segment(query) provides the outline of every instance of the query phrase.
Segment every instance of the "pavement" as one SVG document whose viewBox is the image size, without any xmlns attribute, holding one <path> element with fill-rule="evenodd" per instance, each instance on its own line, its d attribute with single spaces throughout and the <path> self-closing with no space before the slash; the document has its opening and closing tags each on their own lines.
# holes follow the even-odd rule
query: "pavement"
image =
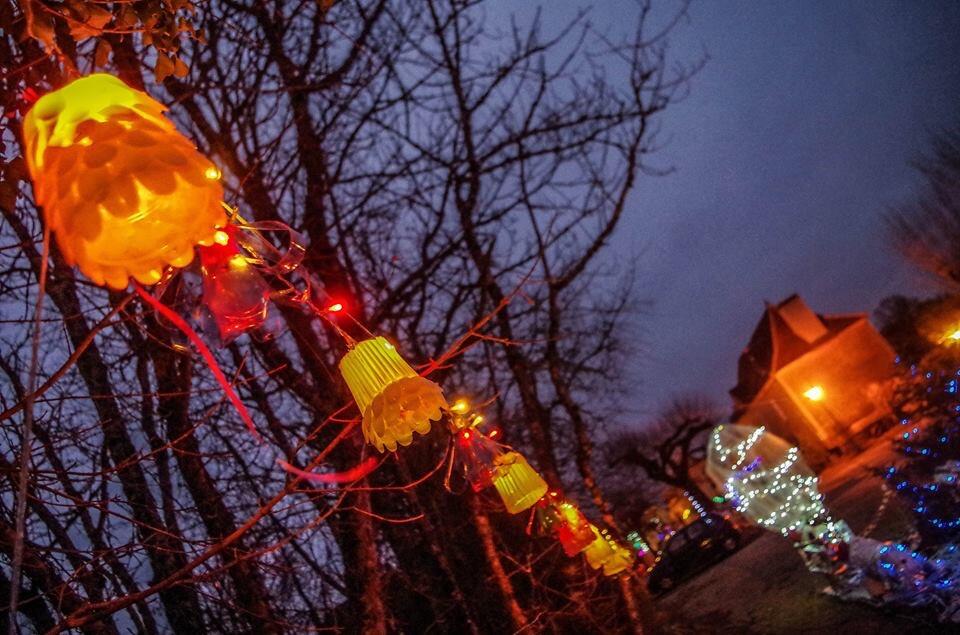
<svg viewBox="0 0 960 635">
<path fill-rule="evenodd" d="M 881 609 L 858 603 L 841 601 L 821 593 L 827 581 L 821 576 L 808 572 L 790 543 L 778 534 L 764 532 L 761 536 L 724 560 L 654 601 L 664 633 L 700 633 L 850 635 L 960 632 L 931 621 L 927 614 Z M 878 440 L 858 456 L 846 457 L 830 466 L 821 475 L 821 487 L 828 507 L 836 518 L 844 518 L 857 534 L 874 525 L 870 538 L 904 540 L 911 533 L 910 516 L 894 495 L 881 510 L 883 495 L 882 480 L 872 473 L 873 469 L 887 466 L 893 458 L 890 436 Z"/>
</svg>

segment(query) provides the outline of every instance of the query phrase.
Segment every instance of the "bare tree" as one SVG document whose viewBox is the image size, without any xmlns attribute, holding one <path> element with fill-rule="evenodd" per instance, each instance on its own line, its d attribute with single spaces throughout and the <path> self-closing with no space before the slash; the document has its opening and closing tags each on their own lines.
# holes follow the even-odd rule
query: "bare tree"
<svg viewBox="0 0 960 635">
<path fill-rule="evenodd" d="M 97 11 L 34 1 L 2 4 L 4 70 L 0 82 L 6 113 L 25 108 L 24 90 L 57 88 L 77 73 L 104 67 L 167 103 L 177 124 L 223 169 L 229 201 L 254 221 L 284 221 L 304 236 L 307 267 L 356 322 L 393 337 L 411 361 L 445 360 L 432 375 L 452 394 L 499 397 L 489 415 L 550 481 L 612 524 L 604 493 L 592 472 L 592 438 L 606 412 L 595 395 L 616 384 L 621 326 L 631 300 L 628 281 L 614 280 L 603 247 L 630 210 L 629 195 L 646 170 L 659 114 L 680 95 L 695 68 L 668 61 L 668 38 L 683 12 L 651 32 L 652 7 L 639 5 L 636 32 L 620 43 L 594 32 L 584 12 L 558 33 L 544 33 L 539 21 L 490 25 L 480 2 L 210 2 L 198 7 L 182 30 L 152 1 L 97 6 Z M 344 630 L 350 632 L 495 632 L 528 628 L 603 632 L 638 630 L 642 617 L 628 579 L 617 585 L 570 565 L 554 547 L 525 535 L 525 520 L 501 514 L 492 498 L 444 489 L 445 436 L 439 430 L 389 458 L 369 477 L 347 487 L 320 489 L 276 469 L 278 457 L 306 469 L 345 470 L 357 464 L 365 450 L 336 366 L 346 347 L 335 330 L 295 307 L 275 305 L 275 338 L 244 337 L 217 353 L 220 363 L 255 416 L 265 443 L 252 440 L 203 365 L 197 364 L 170 325 L 132 295 L 97 289 L 68 268 L 53 244 L 47 283 L 30 471 L 20 616 L 39 630 L 183 632 Z M 35 304 L 43 259 L 41 215 L 30 198 L 15 115 L 2 135 L 0 355 L 9 384 L 0 391 L 3 422 L 20 421 L 27 392 L 29 310 Z M 0 572 L 5 572 L 17 539 L 9 495 L 0 498 Z M 189 269 L 167 287 L 162 301 L 188 315 L 195 300 Z M 21 443 L 17 426 L 3 426 L 3 487 L 12 486 Z M 359 339 L 364 329 L 345 319 L 339 327 Z"/>
<path fill-rule="evenodd" d="M 960 286 L 960 204 L 960 129 L 943 130 L 932 137 L 930 153 L 913 163 L 923 180 L 923 188 L 914 201 L 896 207 L 885 216 L 892 242 L 909 260 L 936 277 L 955 294 Z"/>
<path fill-rule="evenodd" d="M 708 432 L 724 421 L 722 415 L 717 407 L 704 398 L 694 397 L 681 397 L 675 399 L 651 422 L 640 429 L 623 432 L 615 436 L 610 443 L 609 450 L 613 466 L 631 466 L 640 468 L 648 478 L 686 491 L 708 509 L 712 504 L 712 498 L 705 493 L 691 474 L 691 468 L 695 463 L 704 459 Z"/>
</svg>

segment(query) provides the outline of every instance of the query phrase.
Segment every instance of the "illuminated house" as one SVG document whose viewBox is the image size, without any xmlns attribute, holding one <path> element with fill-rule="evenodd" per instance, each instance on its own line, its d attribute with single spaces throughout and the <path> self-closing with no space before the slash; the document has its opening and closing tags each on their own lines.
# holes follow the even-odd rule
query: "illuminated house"
<svg viewBox="0 0 960 635">
<path fill-rule="evenodd" d="M 771 432 L 795 442 L 812 463 L 825 463 L 829 452 L 838 450 L 856 435 L 890 413 L 884 396 L 886 383 L 893 373 L 894 351 L 863 314 L 825 316 L 814 313 L 799 296 L 793 295 L 776 305 L 767 304 L 763 315 L 739 361 L 738 384 L 730 391 L 734 404 L 734 421 L 750 425 L 765 425 Z"/>
</svg>

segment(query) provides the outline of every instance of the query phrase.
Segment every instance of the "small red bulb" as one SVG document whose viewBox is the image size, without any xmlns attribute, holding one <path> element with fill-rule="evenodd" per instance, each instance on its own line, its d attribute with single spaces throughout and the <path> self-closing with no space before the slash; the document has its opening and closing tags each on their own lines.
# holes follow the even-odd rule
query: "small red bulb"
<svg viewBox="0 0 960 635">
<path fill-rule="evenodd" d="M 327 308 L 328 312 L 339 312 L 343 310 L 343 304 L 341 303 L 334 303 Z"/>
</svg>

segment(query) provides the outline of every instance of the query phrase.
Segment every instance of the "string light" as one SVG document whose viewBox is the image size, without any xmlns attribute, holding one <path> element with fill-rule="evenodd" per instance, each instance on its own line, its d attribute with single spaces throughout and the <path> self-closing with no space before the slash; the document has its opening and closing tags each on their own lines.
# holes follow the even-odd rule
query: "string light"
<svg viewBox="0 0 960 635">
<path fill-rule="evenodd" d="M 718 426 L 713 432 L 710 449 L 710 456 L 714 471 L 720 471 L 728 475 L 724 481 L 725 497 L 734 504 L 736 510 L 753 519 L 761 526 L 779 531 L 785 536 L 802 531 L 813 535 L 807 537 L 834 543 L 842 542 L 848 533 L 845 524 L 834 521 L 823 504 L 823 498 L 818 489 L 818 479 L 800 458 L 799 450 L 795 447 L 786 447 L 785 452 L 774 440 L 783 443 L 778 437 L 766 433 L 765 427 L 758 427 L 733 447 L 726 447 L 723 442 L 724 431 L 732 426 Z M 784 455 L 778 463 L 774 463 L 776 454 Z M 762 439 L 767 447 L 757 448 Z"/>
<path fill-rule="evenodd" d="M 684 491 L 684 494 L 690 502 L 694 511 L 703 519 L 706 515 L 706 510 L 700 502 L 690 493 L 688 491 Z"/>
<path fill-rule="evenodd" d="M 960 448 L 957 443 L 957 437 L 960 433 L 960 399 L 958 395 L 958 369 L 921 370 L 913 364 L 899 386 L 894 405 L 899 412 L 899 424 L 903 432 L 898 434 L 897 450 L 906 460 L 900 465 L 890 465 L 882 473 L 901 498 L 907 502 L 917 522 L 917 530 L 924 544 L 942 544 L 956 538 L 960 533 L 960 491 L 957 486 L 960 475 Z"/>
</svg>

